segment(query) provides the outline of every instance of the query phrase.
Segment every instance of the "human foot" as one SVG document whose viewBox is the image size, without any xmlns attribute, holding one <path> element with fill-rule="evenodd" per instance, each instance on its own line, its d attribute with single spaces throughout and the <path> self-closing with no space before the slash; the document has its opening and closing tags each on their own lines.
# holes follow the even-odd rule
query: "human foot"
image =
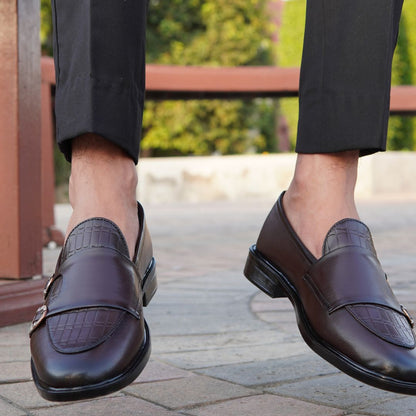
<svg viewBox="0 0 416 416">
<path fill-rule="evenodd" d="M 32 376 L 38 391 L 45 399 L 53 401 L 68 401 L 92 398 L 114 392 L 130 384 L 142 371 L 150 356 L 150 339 L 149 330 L 143 316 L 142 307 L 149 303 L 157 288 L 156 275 L 151 242 L 142 208 L 138 204 L 137 213 L 141 228 L 137 237 L 139 249 L 133 263 L 130 259 L 124 238 L 115 224 L 103 218 L 91 218 L 76 226 L 69 236 L 59 257 L 55 273 L 49 280 L 44 291 L 44 305 L 38 309 L 33 320 L 30 336 Z"/>
<path fill-rule="evenodd" d="M 137 213 L 136 188 L 137 184 L 137 174 L 134 163 L 121 149 L 108 141 L 95 135 L 89 134 L 73 140 L 72 147 L 71 175 L 69 187 L 69 194 L 73 212 L 69 222 L 66 235 L 68 236 L 75 226 L 85 220 L 95 217 L 102 217 L 110 220 L 117 224 L 126 239 L 131 259 L 133 257 L 139 228 Z"/>
<path fill-rule="evenodd" d="M 344 219 L 332 225 L 325 239 L 321 257 L 318 261 L 304 245 L 300 237 L 291 226 L 284 209 L 282 195 L 269 213 L 255 245 L 251 247 L 244 271 L 245 276 L 260 289 L 273 298 L 288 297 L 294 306 L 299 329 L 305 341 L 315 352 L 342 371 L 361 381 L 382 389 L 416 396 L 416 344 L 413 329 L 413 321 L 406 310 L 398 301 L 392 292 L 385 274 L 378 260 L 369 229 L 366 225 L 356 219 Z"/>
<path fill-rule="evenodd" d="M 327 154 L 298 154 L 295 174 L 288 190 L 284 195 L 283 204 L 285 211 L 291 225 L 304 244 L 316 258 L 321 257 L 324 239 L 330 227 L 338 221 L 345 218 L 359 219 L 354 199 L 354 191 L 357 175 L 358 151 Z"/>
</svg>

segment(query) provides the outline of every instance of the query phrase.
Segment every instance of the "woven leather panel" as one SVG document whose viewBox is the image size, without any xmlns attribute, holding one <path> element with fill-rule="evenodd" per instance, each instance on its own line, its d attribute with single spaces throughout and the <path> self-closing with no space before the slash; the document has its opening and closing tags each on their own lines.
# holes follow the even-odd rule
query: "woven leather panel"
<svg viewBox="0 0 416 416">
<path fill-rule="evenodd" d="M 327 235 L 323 245 L 323 255 L 327 254 L 339 248 L 350 246 L 354 246 L 369 249 L 376 257 L 376 253 L 370 232 L 367 226 L 363 223 L 357 220 L 351 219 L 345 219 L 336 223 L 330 230 Z"/>
<path fill-rule="evenodd" d="M 125 238 L 116 224 L 104 218 L 93 218 L 85 221 L 76 226 L 69 235 L 63 250 L 62 262 L 82 249 L 95 248 L 107 248 L 114 249 L 126 256 L 129 257 L 129 253 Z"/>
<path fill-rule="evenodd" d="M 47 318 L 47 325 L 51 341 L 55 349 L 62 353 L 72 353 L 84 351 L 93 348 L 106 340 L 116 328 L 124 314 L 124 312 L 117 310 L 101 308 L 94 308 L 65 313 Z"/>
<path fill-rule="evenodd" d="M 373 305 L 351 305 L 346 308 L 354 317 L 356 319 L 369 330 L 382 339 L 396 345 L 408 348 L 415 348 L 415 340 L 413 332 L 406 317 L 393 310 L 381 306 Z"/>
</svg>

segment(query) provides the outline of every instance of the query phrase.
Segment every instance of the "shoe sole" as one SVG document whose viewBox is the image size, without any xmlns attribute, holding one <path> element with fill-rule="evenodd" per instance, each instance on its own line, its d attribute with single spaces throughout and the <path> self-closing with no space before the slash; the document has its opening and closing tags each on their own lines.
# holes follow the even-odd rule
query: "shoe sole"
<svg viewBox="0 0 416 416">
<path fill-rule="evenodd" d="M 402 394 L 416 395 L 416 384 L 398 380 L 370 370 L 355 362 L 331 346 L 319 337 L 313 329 L 310 323 L 296 289 L 291 283 L 289 279 L 273 264 L 266 259 L 256 250 L 256 246 L 254 244 L 250 249 L 244 270 L 244 274 L 248 280 L 265 293 L 272 298 L 287 297 L 291 302 L 295 310 L 298 327 L 304 340 L 311 349 L 320 356 L 343 372 L 360 381 L 378 388 Z"/>
<path fill-rule="evenodd" d="M 59 402 L 89 399 L 109 394 L 117 391 L 129 385 L 138 377 L 145 367 L 150 357 L 151 351 L 151 347 L 150 332 L 146 321 L 144 321 L 145 335 L 145 339 L 132 365 L 121 374 L 113 378 L 95 384 L 68 388 L 55 388 L 42 384 L 37 374 L 32 359 L 31 362 L 31 368 L 33 380 L 40 395 L 46 400 Z M 143 306 L 147 306 L 157 290 L 157 281 L 155 263 L 153 258 L 142 282 L 143 294 Z"/>
</svg>

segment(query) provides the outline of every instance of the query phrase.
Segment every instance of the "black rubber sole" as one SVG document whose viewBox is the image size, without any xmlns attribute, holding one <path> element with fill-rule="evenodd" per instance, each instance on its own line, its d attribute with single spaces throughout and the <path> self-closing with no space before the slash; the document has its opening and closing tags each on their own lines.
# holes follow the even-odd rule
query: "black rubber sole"
<svg viewBox="0 0 416 416">
<path fill-rule="evenodd" d="M 331 346 L 319 337 L 313 329 L 306 314 L 299 296 L 295 287 L 291 284 L 289 279 L 273 264 L 268 261 L 257 250 L 254 244 L 250 249 L 244 270 L 244 274 L 248 280 L 261 290 L 272 298 L 283 297 L 288 297 L 294 307 L 296 315 L 298 327 L 303 338 L 309 347 L 320 356 L 343 372 L 360 381 L 381 389 L 398 393 L 412 395 L 416 395 L 416 383 L 412 383 L 398 380 L 370 370 L 355 362 Z"/>
<path fill-rule="evenodd" d="M 145 367 L 150 357 L 151 351 L 151 345 L 150 332 L 146 321 L 144 321 L 145 335 L 145 339 L 134 360 L 130 367 L 126 369 L 123 373 L 111 379 L 108 379 L 96 384 L 67 388 L 56 388 L 45 385 L 40 381 L 32 360 L 31 361 L 31 369 L 34 383 L 40 395 L 46 400 L 59 402 L 68 401 L 74 401 L 94 398 L 115 392 L 129 385 L 138 377 Z M 156 266 L 153 258 L 142 282 L 143 296 L 143 305 L 147 306 L 155 294 L 157 287 Z"/>
</svg>

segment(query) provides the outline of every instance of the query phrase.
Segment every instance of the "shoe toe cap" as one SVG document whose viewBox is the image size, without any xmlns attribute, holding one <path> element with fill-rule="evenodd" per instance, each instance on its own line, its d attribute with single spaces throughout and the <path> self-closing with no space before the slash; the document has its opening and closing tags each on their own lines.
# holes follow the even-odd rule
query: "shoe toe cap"
<svg viewBox="0 0 416 416">
<path fill-rule="evenodd" d="M 94 385 L 122 376 L 129 368 L 137 355 L 138 346 L 144 345 L 145 339 L 143 322 L 124 312 L 116 311 L 109 313 L 92 309 L 87 313 L 83 311 L 67 314 L 63 314 L 55 319 L 50 319 L 31 336 L 31 344 L 33 369 L 41 386 L 66 389 Z M 97 319 L 103 325 L 92 325 L 92 321 L 97 323 Z M 69 325 L 70 322 L 79 322 L 79 325 Z M 87 323 L 83 326 L 81 322 Z M 103 317 L 107 318 L 104 322 Z"/>
</svg>

